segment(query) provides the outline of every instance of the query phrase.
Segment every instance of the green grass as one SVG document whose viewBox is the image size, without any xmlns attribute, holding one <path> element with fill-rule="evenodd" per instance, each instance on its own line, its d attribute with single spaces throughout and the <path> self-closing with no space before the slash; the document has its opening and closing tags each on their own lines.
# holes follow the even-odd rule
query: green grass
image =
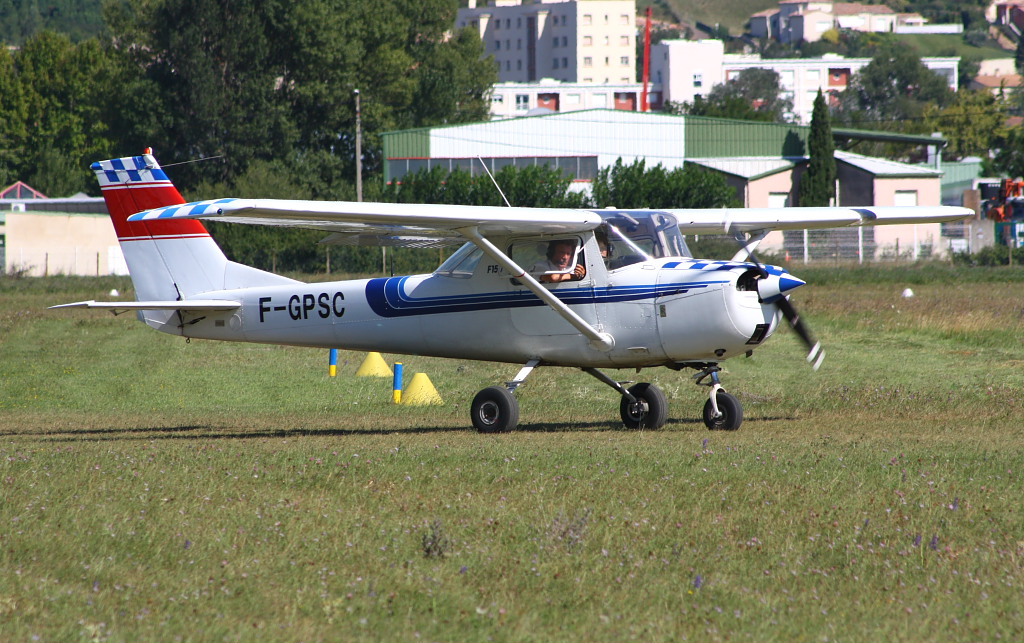
<svg viewBox="0 0 1024 643">
<path fill-rule="evenodd" d="M 940 57 L 959 56 L 966 60 L 975 61 L 996 58 L 1007 58 L 1013 56 L 1013 52 L 1000 47 L 994 41 L 988 40 L 984 46 L 978 47 L 966 43 L 961 34 L 922 34 L 918 35 L 902 34 L 890 36 L 912 47 L 919 57 Z"/>
<path fill-rule="evenodd" d="M 510 379 L 516 366 L 388 356 L 430 376 L 446 405 L 420 408 L 391 405 L 389 380 L 352 377 L 363 355 L 343 352 L 339 378 L 327 378 L 327 351 L 181 340 L 157 333 L 128 318 L 87 311 L 46 311 L 45 306 L 130 290 L 125 281 L 82 279 L 0 281 L 0 627 L 4 640 L 455 640 L 1019 640 L 1024 632 L 1024 529 L 1020 504 L 1024 456 L 1021 275 L 1009 269 L 968 269 L 937 265 L 792 270 L 810 282 L 793 299 L 829 352 L 821 372 L 811 373 L 792 334 L 783 331 L 751 358 L 726 362 L 725 384 L 745 405 L 747 422 L 735 433 L 709 433 L 698 419 L 706 390 L 672 371 L 618 372 L 617 376 L 655 381 L 667 392 L 673 418 L 662 431 L 627 431 L 618 423 L 615 394 L 586 375 L 563 369 L 539 369 L 519 391 L 523 425 L 511 435 L 486 436 L 468 430 L 468 401 L 478 389 Z"/>
<path fill-rule="evenodd" d="M 777 1 L 769 0 L 735 0 L 728 2 L 716 2 L 712 0 L 664 0 L 682 20 L 690 22 L 700 21 L 710 25 L 721 24 L 727 26 L 732 34 L 739 34 L 743 32 L 751 14 L 770 8 L 778 7 Z"/>
</svg>

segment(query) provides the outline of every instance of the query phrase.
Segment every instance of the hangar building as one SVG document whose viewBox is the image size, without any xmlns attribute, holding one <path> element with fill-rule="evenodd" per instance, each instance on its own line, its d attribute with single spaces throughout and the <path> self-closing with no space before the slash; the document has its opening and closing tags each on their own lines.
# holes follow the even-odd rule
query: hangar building
<svg viewBox="0 0 1024 643">
<path fill-rule="evenodd" d="M 573 177 L 577 189 L 586 190 L 601 168 L 611 166 L 619 157 L 627 164 L 643 158 L 650 168 L 658 164 L 670 169 L 693 163 L 722 174 L 735 191 L 742 207 L 779 207 L 797 204 L 799 180 L 807 165 L 806 149 L 810 126 L 610 110 L 585 110 L 479 123 L 404 130 L 384 134 L 385 180 L 391 182 L 418 171 L 438 166 L 482 173 L 481 160 L 494 172 L 505 166 L 549 165 Z M 836 151 L 839 205 L 941 205 L 941 168 L 936 165 L 913 165 Z M 814 238 L 773 233 L 760 245 L 763 249 L 806 257 L 829 255 L 845 259 L 872 259 L 897 253 L 915 258 L 944 254 L 961 233 L 959 226 L 944 229 L 937 223 L 843 231 L 828 238 L 834 251 L 813 250 Z M 941 138 L 866 131 L 833 129 L 836 141 L 885 140 L 916 144 L 928 148 L 930 158 L 939 159 L 938 150 L 945 142 Z"/>
</svg>

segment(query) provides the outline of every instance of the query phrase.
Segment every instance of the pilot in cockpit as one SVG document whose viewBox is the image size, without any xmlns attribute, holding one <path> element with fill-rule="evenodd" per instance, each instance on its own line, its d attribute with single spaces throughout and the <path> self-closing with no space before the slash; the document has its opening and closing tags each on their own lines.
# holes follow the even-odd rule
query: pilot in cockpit
<svg viewBox="0 0 1024 643">
<path fill-rule="evenodd" d="M 544 283 L 555 283 L 567 281 L 577 281 L 583 279 L 586 274 L 586 267 L 581 263 L 577 264 L 570 272 L 570 266 L 576 252 L 576 244 L 569 239 L 552 240 L 548 245 L 546 253 L 547 260 L 539 262 L 531 268 L 530 273 L 546 273 L 539 275 L 538 280 Z"/>
</svg>

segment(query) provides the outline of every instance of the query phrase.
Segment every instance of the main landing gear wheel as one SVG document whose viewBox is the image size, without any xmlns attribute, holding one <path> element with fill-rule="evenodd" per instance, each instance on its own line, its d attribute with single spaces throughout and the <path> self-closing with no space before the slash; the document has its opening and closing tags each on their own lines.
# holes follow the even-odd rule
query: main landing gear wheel
<svg viewBox="0 0 1024 643">
<path fill-rule="evenodd" d="M 724 391 L 718 390 L 716 400 L 720 415 L 715 417 L 713 405 L 709 398 L 705 404 L 703 411 L 703 419 L 706 426 L 711 430 L 720 430 L 733 431 L 739 428 L 743 419 L 743 412 L 742 405 L 736 397 Z"/>
<path fill-rule="evenodd" d="M 475 397 L 471 406 L 471 417 L 473 425 L 479 433 L 496 433 L 512 431 L 517 425 L 519 417 L 519 407 L 518 402 L 512 393 L 504 387 L 496 386 L 483 389 Z"/>
<path fill-rule="evenodd" d="M 632 429 L 659 429 L 665 424 L 667 417 L 667 404 L 664 394 L 657 386 L 647 383 L 639 383 L 627 389 L 637 401 L 631 402 L 628 397 L 622 396 L 620 406 L 620 415 L 625 427 Z"/>
</svg>

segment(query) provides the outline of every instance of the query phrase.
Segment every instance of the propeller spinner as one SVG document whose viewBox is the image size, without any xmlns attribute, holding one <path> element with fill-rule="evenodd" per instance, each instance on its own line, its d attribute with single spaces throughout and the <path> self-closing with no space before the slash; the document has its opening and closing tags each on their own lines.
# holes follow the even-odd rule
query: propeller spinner
<svg viewBox="0 0 1024 643">
<path fill-rule="evenodd" d="M 814 337 L 785 293 L 806 283 L 781 269 L 768 269 L 756 258 L 746 239 L 740 231 L 734 231 L 734 238 L 760 273 L 761 277 L 757 281 L 758 296 L 762 303 L 770 303 L 775 305 L 808 349 L 807 360 L 814 370 L 818 370 L 826 354 L 819 343 Z"/>
</svg>

